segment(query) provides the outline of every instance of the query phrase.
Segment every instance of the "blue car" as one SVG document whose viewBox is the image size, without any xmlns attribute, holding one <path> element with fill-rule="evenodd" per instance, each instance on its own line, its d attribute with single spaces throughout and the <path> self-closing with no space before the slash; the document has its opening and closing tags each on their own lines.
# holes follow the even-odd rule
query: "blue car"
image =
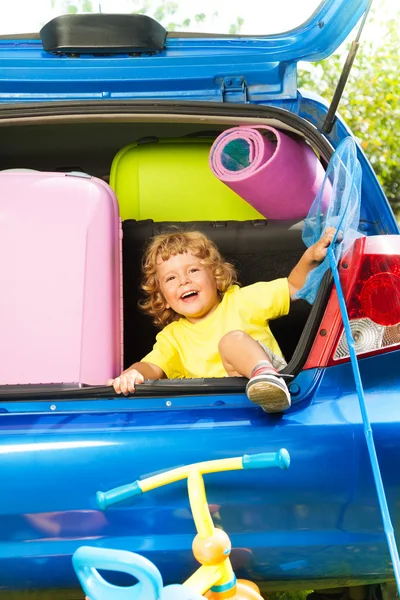
<svg viewBox="0 0 400 600">
<path fill-rule="evenodd" d="M 377 490 L 376 464 L 371 467 L 371 436 L 362 414 L 354 364 L 344 328 L 342 297 L 350 320 L 367 417 L 370 421 L 381 476 L 395 535 L 400 536 L 400 236 L 395 217 L 367 159 L 356 142 L 356 154 L 362 173 L 359 236 L 337 265 L 344 296 L 327 269 L 313 304 L 301 299 L 294 303 L 289 314 L 270 324 L 288 363 L 283 372 L 291 392 L 292 406 L 286 413 L 269 415 L 246 399 L 244 378 L 145 381 L 131 397 L 118 396 L 111 387 L 85 384 L 5 385 L 0 374 L 0 598 L 26 591 L 30 598 L 82 598 L 71 557 L 81 545 L 133 551 L 151 560 L 160 569 L 165 585 L 183 582 L 197 567 L 190 550 L 195 531 L 183 481 L 100 511 L 95 494 L 186 464 L 287 449 L 291 457 L 290 469 L 232 471 L 205 476 L 210 507 L 216 526 L 228 532 L 232 541 L 232 563 L 237 576 L 256 581 L 261 590 L 328 589 L 394 582 L 393 565 L 386 538 L 391 523 L 383 518 Z M 82 173 L 108 181 L 119 196 L 123 228 L 124 351 L 126 367 L 149 351 L 156 335 L 149 318 L 138 311 L 141 254 L 148 240 L 174 223 L 204 231 L 215 241 L 226 258 L 237 267 L 242 285 L 287 275 L 304 251 L 302 218 L 266 219 L 253 208 L 219 210 L 214 198 L 205 198 L 201 208 L 186 201 L 187 183 L 175 194 L 176 200 L 130 209 L 110 167 L 124 147 L 152 147 L 184 142 L 178 165 L 190 170 L 190 145 L 210 144 L 226 130 L 241 125 L 271 127 L 311 147 L 324 171 L 341 142 L 353 133 L 324 99 L 297 89 L 297 62 L 326 59 L 347 37 L 367 11 L 370 0 L 324 0 L 303 24 L 283 33 L 255 36 L 166 32 L 160 24 L 146 15 L 66 14 L 47 22 L 38 34 L 0 36 L 0 168 Z M 162 164 L 152 164 L 150 152 L 150 197 L 162 176 Z"/>
</svg>

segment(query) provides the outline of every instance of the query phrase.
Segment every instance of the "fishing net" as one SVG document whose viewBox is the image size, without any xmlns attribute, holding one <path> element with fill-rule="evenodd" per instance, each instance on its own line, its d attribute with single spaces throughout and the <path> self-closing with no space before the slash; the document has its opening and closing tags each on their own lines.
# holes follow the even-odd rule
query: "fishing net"
<svg viewBox="0 0 400 600">
<path fill-rule="evenodd" d="M 349 246 L 353 243 L 355 239 L 362 236 L 358 231 L 360 216 L 361 192 L 361 167 L 357 157 L 357 152 L 355 142 L 351 137 L 347 137 L 340 144 L 334 153 L 330 161 L 322 184 L 305 220 L 303 232 L 303 242 L 309 247 L 319 240 L 327 227 L 331 226 L 336 229 L 332 247 L 337 262 Z M 322 279 L 329 266 L 329 259 L 327 255 L 322 263 L 308 274 L 305 284 L 295 295 L 294 299 L 301 298 L 313 305 Z"/>
</svg>

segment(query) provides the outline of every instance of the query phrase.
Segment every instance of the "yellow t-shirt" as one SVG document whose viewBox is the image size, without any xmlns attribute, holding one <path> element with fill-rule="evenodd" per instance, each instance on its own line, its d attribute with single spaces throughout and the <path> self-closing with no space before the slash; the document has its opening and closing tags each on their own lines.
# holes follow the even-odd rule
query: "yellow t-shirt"
<svg viewBox="0 0 400 600">
<path fill-rule="evenodd" d="M 290 298 L 288 280 L 284 278 L 269 282 L 260 282 L 244 287 L 233 285 L 226 291 L 220 304 L 208 317 L 196 323 L 192 323 L 183 317 L 165 327 L 157 336 L 153 350 L 142 359 L 161 368 L 169 379 L 182 378 L 223 377 L 227 376 L 218 351 L 218 342 L 228 331 L 239 330 L 246 332 L 257 341 L 261 341 L 275 353 L 281 356 L 281 351 L 269 327 L 268 321 L 287 314 L 290 306 Z"/>
</svg>

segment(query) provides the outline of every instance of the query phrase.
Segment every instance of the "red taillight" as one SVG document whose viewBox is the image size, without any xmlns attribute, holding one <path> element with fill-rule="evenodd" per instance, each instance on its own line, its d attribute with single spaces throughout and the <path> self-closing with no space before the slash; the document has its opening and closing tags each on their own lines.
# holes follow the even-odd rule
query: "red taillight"
<svg viewBox="0 0 400 600">
<path fill-rule="evenodd" d="M 382 272 L 384 273 L 374 274 L 366 281 L 361 290 L 359 299 L 362 312 L 374 322 L 384 326 L 390 326 L 400 322 L 400 277 L 390 272 Z"/>
<path fill-rule="evenodd" d="M 367 356 L 388 351 L 400 346 L 400 235 L 376 236 L 359 239 L 340 261 L 339 271 L 357 354 L 361 356 Z M 337 364 L 349 360 L 349 351 L 340 313 L 336 290 L 334 287 L 329 301 L 316 339 L 305 367 L 310 368 Z"/>
</svg>

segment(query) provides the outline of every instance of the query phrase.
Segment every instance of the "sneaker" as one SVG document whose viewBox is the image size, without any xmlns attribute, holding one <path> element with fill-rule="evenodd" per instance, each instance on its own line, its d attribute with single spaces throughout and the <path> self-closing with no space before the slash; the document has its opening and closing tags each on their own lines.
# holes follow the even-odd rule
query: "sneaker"
<svg viewBox="0 0 400 600">
<path fill-rule="evenodd" d="M 291 405 L 290 393 L 285 382 L 272 367 L 263 367 L 254 370 L 254 374 L 247 383 L 246 390 L 247 397 L 254 403 L 260 405 L 265 412 L 272 413 L 281 412 L 288 409 Z"/>
</svg>

